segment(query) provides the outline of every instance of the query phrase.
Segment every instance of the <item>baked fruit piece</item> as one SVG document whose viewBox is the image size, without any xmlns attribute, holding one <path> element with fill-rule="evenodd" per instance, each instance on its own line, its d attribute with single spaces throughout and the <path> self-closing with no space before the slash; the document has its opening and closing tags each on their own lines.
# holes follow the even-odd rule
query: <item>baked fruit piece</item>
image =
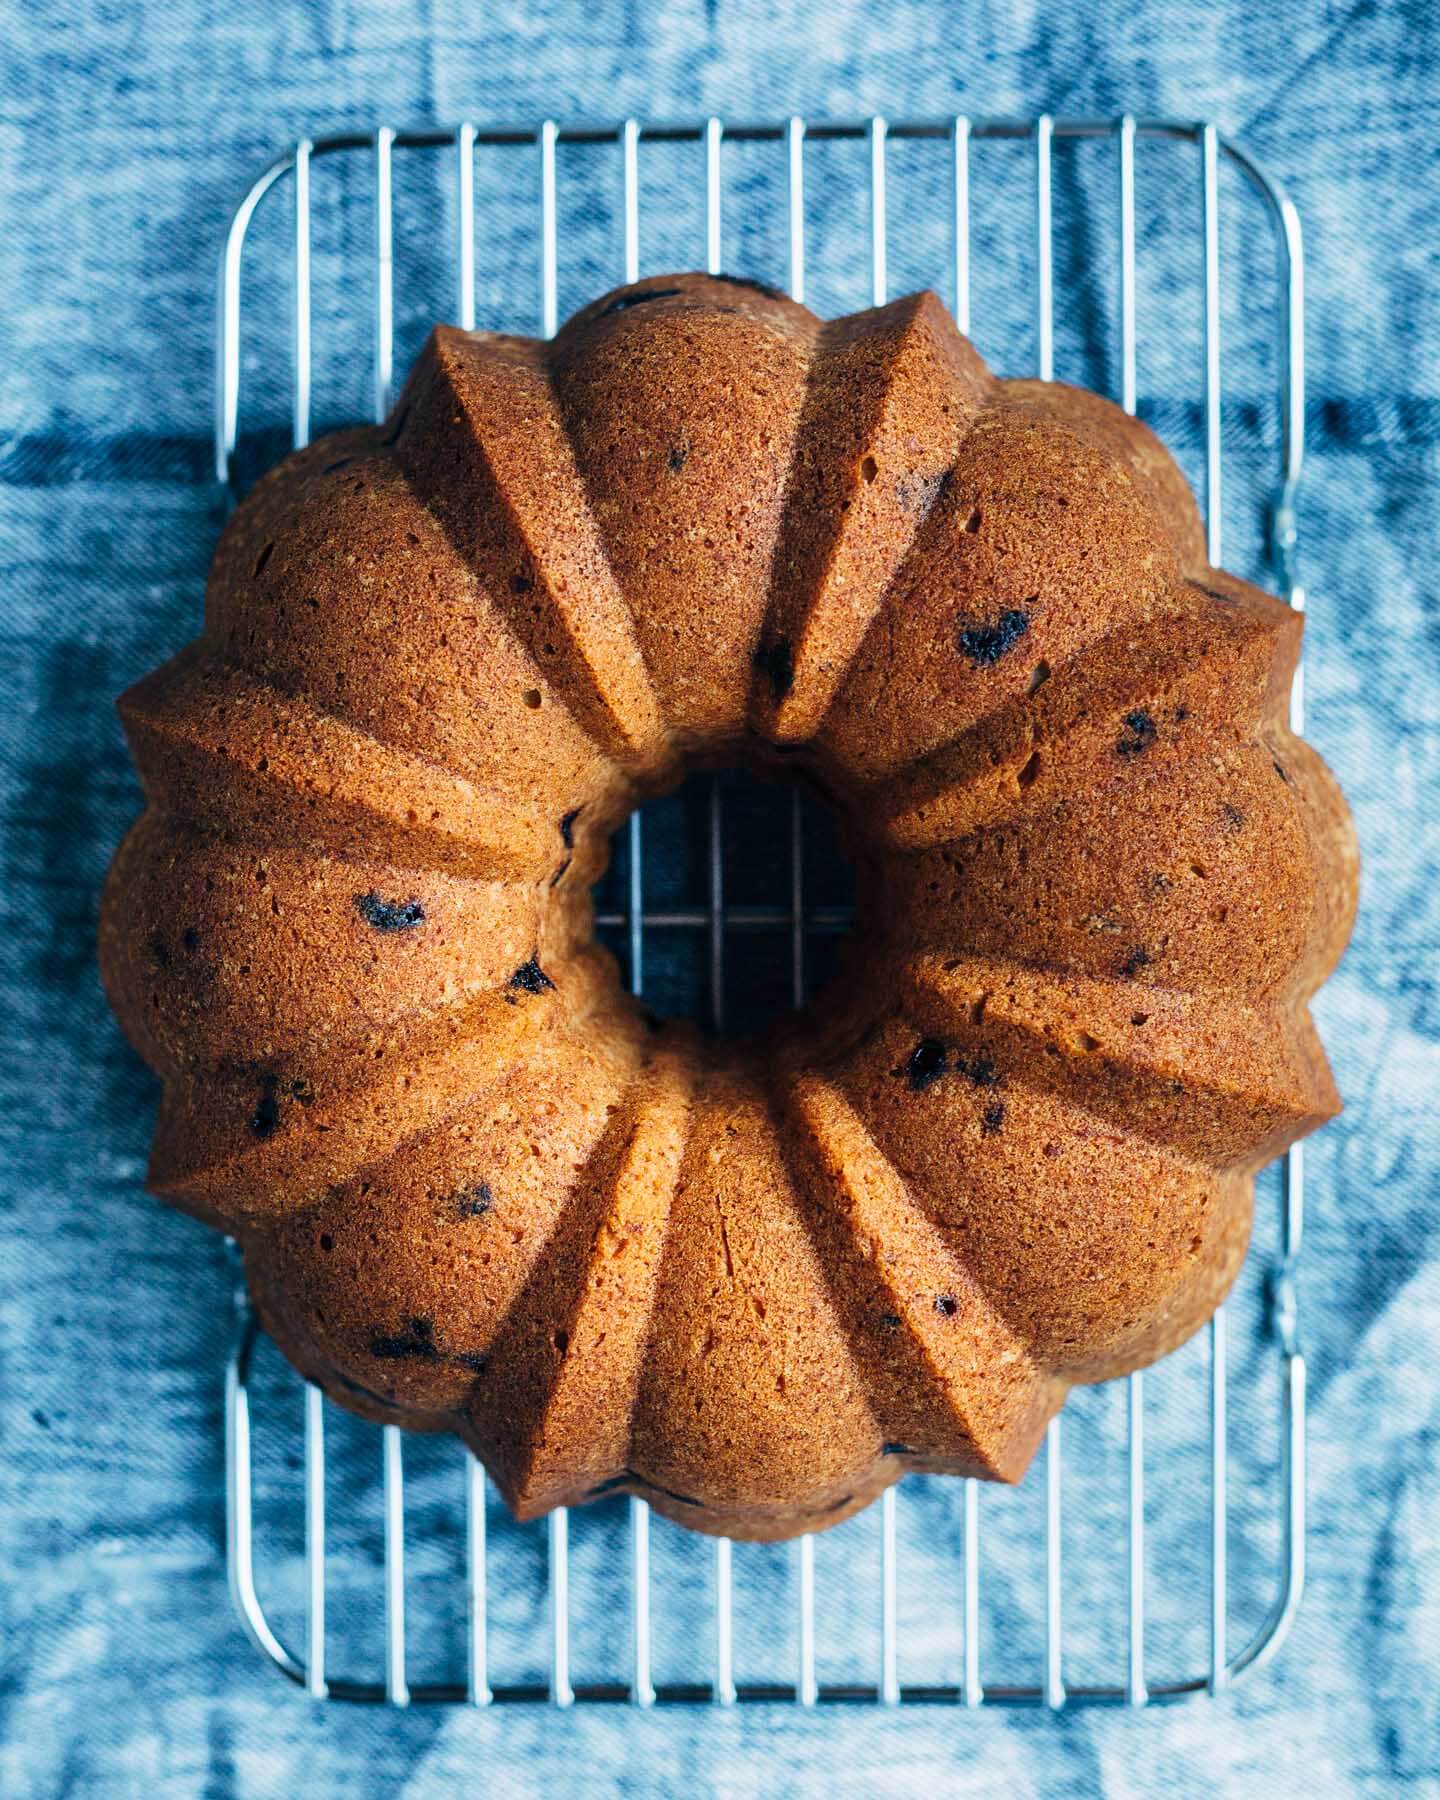
<svg viewBox="0 0 1440 1800">
<path fill-rule="evenodd" d="M 1247 1245 L 1253 1171 L 1339 1107 L 1305 1004 L 1343 949 L 1354 907 L 1357 857 L 1342 797 L 1284 717 L 1302 621 L 1277 600 L 1208 566 L 1193 499 L 1150 431 L 1085 391 L 992 377 L 931 293 L 829 323 L 760 285 L 686 273 L 620 289 L 580 311 L 552 343 L 437 328 L 388 423 L 315 442 L 263 478 L 230 522 L 213 562 L 203 637 L 120 702 L 149 806 L 114 860 L 101 924 L 105 980 L 126 1032 L 166 1083 L 149 1180 L 157 1193 L 238 1237 L 261 1318 L 296 1366 L 340 1404 L 377 1419 L 461 1435 L 522 1517 L 624 1490 L 686 1526 L 777 1539 L 841 1520 L 910 1468 L 1015 1481 L 1068 1387 L 1144 1366 L 1195 1331 L 1229 1288 Z M 644 1020 L 594 939 L 589 891 L 626 813 L 697 766 L 736 762 L 806 780 L 836 808 L 860 881 L 846 979 L 762 1041 L 724 1042 Z"/>
</svg>

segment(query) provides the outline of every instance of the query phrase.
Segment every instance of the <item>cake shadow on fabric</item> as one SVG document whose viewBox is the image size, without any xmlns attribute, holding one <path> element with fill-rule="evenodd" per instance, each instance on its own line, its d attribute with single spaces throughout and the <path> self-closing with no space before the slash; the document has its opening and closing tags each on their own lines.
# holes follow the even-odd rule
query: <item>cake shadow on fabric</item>
<svg viewBox="0 0 1440 1800">
<path fill-rule="evenodd" d="M 1082 389 L 993 378 L 930 293 L 829 323 L 763 286 L 688 273 L 624 287 L 580 311 L 551 343 L 437 328 L 387 424 L 321 439 L 263 478 L 231 521 L 214 559 L 203 636 L 120 703 L 149 804 L 113 864 L 100 934 L 107 987 L 130 1039 L 166 1081 L 150 1175 L 161 1196 L 236 1234 L 263 1322 L 302 1373 L 365 1416 L 465 1437 L 521 1517 L 623 1490 L 699 1530 L 778 1539 L 844 1519 L 908 1469 L 1017 1480 L 1068 1387 L 1145 1366 L 1193 1333 L 1221 1300 L 1245 1255 L 1254 1171 L 1339 1108 L 1306 1002 L 1341 953 L 1353 915 L 1357 861 L 1346 806 L 1321 762 L 1284 723 L 1302 620 L 1277 600 L 1207 565 L 1200 519 L 1179 471 L 1147 428 Z M 696 769 L 737 765 L 808 784 L 834 809 L 859 887 L 844 969 L 803 1012 L 743 1039 L 648 1016 L 596 942 L 591 893 L 624 818 Z"/>
</svg>

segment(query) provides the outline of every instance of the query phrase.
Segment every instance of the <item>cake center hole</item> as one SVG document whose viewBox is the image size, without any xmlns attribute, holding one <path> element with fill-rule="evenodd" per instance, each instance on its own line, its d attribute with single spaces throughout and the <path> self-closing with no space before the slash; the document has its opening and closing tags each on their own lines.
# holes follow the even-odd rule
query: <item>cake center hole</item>
<svg viewBox="0 0 1440 1800">
<path fill-rule="evenodd" d="M 707 1031 L 741 1035 L 760 1030 L 810 998 L 836 973 L 855 905 L 856 880 L 830 809 L 798 783 L 768 780 L 740 768 L 693 774 L 677 790 L 645 805 L 638 814 L 640 926 L 635 930 L 634 836 L 628 822 L 614 835 L 610 868 L 594 890 L 599 936 L 619 959 L 623 976 L 660 1016 L 686 1018 Z"/>
</svg>

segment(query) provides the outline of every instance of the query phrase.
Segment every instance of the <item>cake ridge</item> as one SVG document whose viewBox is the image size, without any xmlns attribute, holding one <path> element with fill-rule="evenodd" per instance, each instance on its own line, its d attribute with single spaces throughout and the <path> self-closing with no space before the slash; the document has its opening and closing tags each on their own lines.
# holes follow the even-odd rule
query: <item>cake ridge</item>
<svg viewBox="0 0 1440 1800">
<path fill-rule="evenodd" d="M 790 1178 L 773 1106 L 753 1060 L 721 1053 L 700 1063 L 679 1182 L 675 1188 L 635 1410 L 630 1467 L 641 1479 L 672 1497 L 668 1515 L 704 1529 L 770 1535 L 762 1521 L 793 1533 L 819 1508 L 845 1509 L 876 1457 L 882 1437 L 857 1378 L 842 1321 L 819 1275 L 800 1203 Z M 719 1495 L 733 1486 L 740 1520 L 731 1523 Z"/>
<path fill-rule="evenodd" d="M 486 583 L 482 574 L 453 533 L 437 503 L 437 490 L 427 491 L 418 484 L 413 470 L 390 450 L 395 468 L 408 493 L 433 523 L 475 581 L 543 687 L 549 700 L 561 709 L 594 752 L 613 773 L 614 784 L 634 792 L 635 772 L 617 751 L 616 734 L 597 728 L 596 710 L 613 711 L 607 696 L 596 685 L 587 704 L 578 703 L 576 694 L 569 686 L 555 683 L 525 632 L 519 628 L 522 592 L 512 586 L 508 597 L 504 589 Z M 496 492 L 504 505 L 509 503 L 497 470 L 491 470 Z M 395 417 L 403 417 L 406 409 L 397 401 Z"/>
<path fill-rule="evenodd" d="M 773 291 L 693 271 L 603 297 L 574 316 L 548 346 L 547 366 L 584 488 L 618 586 L 626 597 L 669 731 L 687 748 L 707 750 L 744 739 L 750 672 L 767 604 L 769 571 L 784 513 L 785 480 L 820 322 L 805 307 Z"/>
<path fill-rule="evenodd" d="M 1293 794 L 1295 812 L 1304 833 L 1313 870 L 1329 868 L 1339 879 L 1313 884 L 1306 939 L 1286 977 L 1281 991 L 1296 1001 L 1308 1001 L 1328 977 L 1341 956 L 1352 929 L 1358 900 L 1359 862 L 1355 837 L 1341 791 L 1331 771 L 1308 741 L 1291 730 L 1278 701 L 1274 713 L 1258 736 L 1258 747 Z"/>
<path fill-rule="evenodd" d="M 514 839 L 549 842 L 553 826 L 549 816 L 496 790 L 482 797 L 471 779 L 371 733 L 347 717 L 318 706 L 310 695 L 288 692 L 214 656 L 202 638 L 121 697 L 121 717 L 152 809 L 203 831 L 215 810 L 216 778 L 226 775 L 234 787 L 262 792 L 281 809 L 225 826 L 237 840 L 309 842 L 337 852 L 345 846 L 344 819 L 329 819 L 319 805 L 359 810 L 390 856 L 401 842 L 415 847 L 396 861 L 411 868 L 465 865 L 481 880 L 539 872 L 503 846 L 497 823 Z M 185 714 L 178 707 L 191 699 L 222 705 L 227 739 L 245 743 L 255 760 L 243 762 L 226 743 L 212 744 L 202 734 L 217 720 Z M 187 796 L 184 782 L 195 779 L 193 770 L 172 760 L 177 750 L 210 770 L 210 781 Z M 380 812 L 371 796 L 398 784 L 411 804 Z M 469 814 L 482 809 L 486 828 Z M 417 854 L 428 843 L 430 858 Z"/>
<path fill-rule="evenodd" d="M 617 1492 L 629 1485 L 632 1423 L 673 1193 L 681 1167 L 693 1074 L 683 1050 L 662 1046 L 637 1073 L 603 1144 L 595 1149 L 565 1217 L 557 1220 L 551 1244 L 570 1288 L 565 1299 L 540 1280 L 540 1259 L 493 1336 L 490 1361 L 505 1389 L 504 1403 L 476 1392 L 473 1423 L 466 1408 L 467 1436 L 484 1458 L 518 1517 L 533 1517 L 555 1505 L 578 1504 L 598 1487 Z M 543 1358 L 546 1333 L 557 1358 L 526 1392 L 527 1339 L 530 1365 Z M 486 1437 L 485 1408 L 504 1415 L 506 1443 Z M 597 1377 L 590 1373 L 603 1343 L 611 1348 Z M 574 1239 L 568 1259 L 558 1243 L 565 1231 Z M 579 1195 L 594 1167 L 598 1173 L 591 1192 Z"/>
<path fill-rule="evenodd" d="M 473 1402 L 462 1407 L 467 1437 L 517 1516 L 544 1448 L 543 1429 L 570 1366 L 570 1348 L 591 1272 L 585 1250 L 602 1224 L 618 1164 L 633 1123 L 636 1084 L 632 1079 L 569 1187 L 525 1273 L 487 1335 L 483 1368 L 477 1371 Z M 587 1424 L 599 1436 L 613 1422 L 592 1411 Z M 613 1472 L 610 1458 L 598 1480 Z"/>
<path fill-rule="evenodd" d="M 571 714 L 618 761 L 664 761 L 665 735 L 652 678 L 634 630 L 634 611 L 615 576 L 563 418 L 545 345 L 437 325 L 397 404 L 395 419 L 412 422 L 409 440 L 397 433 L 394 455 L 407 481 L 532 655 L 567 699 Z M 499 502 L 490 512 L 510 534 L 504 546 L 466 538 L 471 512 L 458 513 L 448 499 L 458 465 Z M 545 627 L 562 635 L 572 654 L 563 658 L 544 638 Z M 578 542 L 566 546 L 553 525 L 563 518 Z M 606 649 L 619 665 L 601 674 Z M 444 433 L 452 440 L 435 463 L 420 458 L 446 448 Z M 411 454 L 406 445 L 418 438 L 423 448 Z M 509 561 L 504 580 L 497 565 Z"/>
<path fill-rule="evenodd" d="M 305 1277 L 290 1293 L 292 1319 L 311 1334 L 334 1372 L 391 1405 L 447 1416 L 452 1431 L 478 1379 L 494 1374 L 494 1341 L 543 1270 L 552 1272 L 556 1233 L 571 1216 L 589 1167 L 603 1157 L 639 1065 L 638 1044 L 597 1057 L 577 1078 L 566 1046 L 547 1045 L 523 1068 L 524 1090 L 504 1075 L 474 1095 L 462 1114 L 440 1122 L 411 1144 L 403 1165 L 389 1159 L 363 1166 L 311 1207 L 252 1225 L 261 1260 L 305 1261 Z M 457 1284 L 466 1296 L 460 1309 L 445 1304 Z M 534 1096 L 534 1116 L 527 1116 L 524 1094 Z"/>
<path fill-rule="evenodd" d="M 571 976 L 564 988 L 531 996 L 524 1005 L 503 988 L 485 991 L 457 1011 L 430 1017 L 430 1037 L 411 1046 L 398 1078 L 391 1062 L 371 1080 L 328 1089 L 306 1075 L 303 1060 L 268 1069 L 226 1071 L 182 1070 L 167 1082 L 162 1099 L 149 1178 L 152 1187 L 174 1201 L 198 1201 L 211 1212 L 247 1216 L 286 1211 L 307 1191 L 334 1188 L 370 1166 L 388 1162 L 413 1140 L 453 1119 L 531 1048 L 541 1049 L 549 1017 L 568 1001 L 571 1026 L 582 1026 L 613 1000 L 613 965 L 606 952 L 588 945 L 568 960 Z M 354 1109 L 362 1102 L 376 1106 L 397 1086 L 421 1112 L 398 1130 L 355 1120 Z M 209 1161 L 187 1163 L 181 1153 L 203 1119 Z M 229 1097 L 228 1136 L 222 1135 L 213 1110 L 220 1095 Z M 355 1049 L 351 1054 L 357 1070 L 379 1064 Z M 298 1135 L 285 1129 L 290 1121 L 305 1128 Z M 270 1114 L 261 1113 L 270 1094 Z"/>
<path fill-rule="evenodd" d="M 501 786 L 491 785 L 435 754 L 408 746 L 369 719 L 363 720 L 326 703 L 325 698 L 304 689 L 298 683 L 283 681 L 221 653 L 206 657 L 206 666 L 218 674 L 237 674 L 258 689 L 276 695 L 340 725 L 355 736 L 388 751 L 396 751 L 409 763 L 466 785 L 484 797 L 487 803 L 502 803 L 548 818 L 538 806 L 523 809 L 514 795 Z M 618 791 L 628 799 L 636 794 L 631 774 L 597 743 L 595 748 Z"/>
<path fill-rule="evenodd" d="M 875 795 L 884 818 L 883 836 L 892 848 L 905 851 L 937 848 L 983 826 L 1003 825 L 1026 805 L 1036 770 L 1057 744 L 1073 753 L 1087 728 L 1118 746 L 1128 719 L 1142 714 L 1153 721 L 1178 691 L 1197 681 L 1197 667 L 1174 642 L 1176 628 L 1194 628 L 1191 650 L 1206 653 L 1221 632 L 1217 659 L 1231 653 L 1244 668 L 1270 635 L 1275 643 L 1265 663 L 1269 671 L 1282 661 L 1295 616 L 1289 613 L 1268 620 L 1214 623 L 1189 599 L 1184 604 L 1137 619 L 1109 621 L 1105 629 L 1052 664 L 1047 658 L 1034 666 L 1026 689 L 996 696 L 996 703 L 944 743 L 920 755 L 880 783 Z M 1267 720 L 1267 699 L 1237 683 L 1229 689 L 1222 720 L 1236 729 L 1240 741 L 1256 741 Z M 974 789 L 976 805 L 968 814 L 961 806 L 958 821 L 942 802 L 959 800 Z M 942 826 L 924 829 L 924 812 L 939 804 Z M 988 737 L 1002 736 L 998 757 L 981 758 Z M 1151 766 L 1131 756 L 1128 767 L 1150 773 Z M 1172 599 L 1196 584 L 1181 584 L 1167 591 Z"/>
<path fill-rule="evenodd" d="M 1013 1082 L 1055 1092 L 1097 1118 L 1173 1152 L 1198 1169 L 1238 1166 L 1269 1159 L 1340 1109 L 1313 1024 L 1303 1004 L 1150 986 L 1139 992 L 1121 977 L 1097 978 L 1010 959 L 932 957 L 912 958 L 900 978 L 921 1034 L 950 1025 L 941 1035 L 970 1040 L 982 1030 L 992 1041 L 1008 1044 L 1007 1077 Z M 1224 1033 L 1224 1058 L 1206 1051 Z M 1013 1052 L 1029 1045 L 1028 1060 L 1016 1062 Z M 1165 1053 L 1154 1045 L 1156 1036 L 1166 1039 Z M 1048 1022 L 1036 1009 L 1051 1007 Z"/>
<path fill-rule="evenodd" d="M 205 636 L 228 661 L 454 773 L 476 780 L 499 746 L 534 778 L 534 733 L 520 704 L 552 703 L 546 768 L 565 768 L 576 781 L 592 781 L 594 760 L 614 761 L 601 738 L 554 687 L 533 647 L 462 551 L 397 457 L 392 433 L 378 426 L 343 434 L 333 446 L 354 452 L 326 462 L 328 439 L 292 453 L 237 511 L 222 537 L 206 593 Z M 490 679 L 487 693 L 474 692 L 474 676 L 483 669 Z"/>
<path fill-rule="evenodd" d="M 1182 576 L 1203 575 L 1209 566 L 1207 536 L 1196 500 L 1177 464 L 1155 433 L 1134 413 L 1125 413 L 1112 401 L 1073 383 L 1029 377 L 1008 377 L 997 380 L 999 402 L 1090 443 L 1111 464 L 1121 469 L 1140 491 L 1147 510 L 1163 530 Z"/>
<path fill-rule="evenodd" d="M 956 450 L 950 487 L 889 588 L 826 716 L 820 744 L 864 781 L 892 776 L 994 710 L 998 698 L 1021 689 L 1037 661 L 1059 663 L 1112 622 L 1132 621 L 1161 606 L 1179 574 L 1176 545 L 1155 510 L 1150 490 L 1097 434 L 1009 400 L 998 382 Z"/>
<path fill-rule="evenodd" d="M 1048 1374 L 1001 1316 L 962 1251 L 913 1198 L 903 1177 L 840 1090 L 813 1072 L 800 1071 L 786 1083 L 784 1105 L 804 1135 L 791 1152 L 811 1163 L 812 1181 L 799 1183 L 814 1207 L 813 1228 L 822 1238 L 828 1226 L 849 1238 L 849 1274 L 840 1279 L 845 1254 L 832 1240 L 829 1255 L 820 1256 L 837 1314 L 845 1325 L 857 1368 L 870 1377 L 870 1404 L 884 1432 L 883 1453 L 951 1465 L 952 1471 L 1016 1479 L 1034 1447 L 1033 1435 L 1063 1400 L 1064 1385 Z M 999 1368 L 1014 1371 L 1006 1378 L 1033 1395 L 1017 1434 L 1013 1418 L 985 1430 L 983 1382 Z M 897 1392 L 893 1356 L 906 1352 L 905 1392 Z M 862 1311 L 858 1287 L 870 1286 L 870 1306 Z M 982 1392 L 965 1392 L 965 1376 L 980 1383 Z"/>
<path fill-rule="evenodd" d="M 1106 1378 L 1080 1372 L 1090 1361 L 1110 1375 L 1149 1362 L 1145 1332 L 1198 1262 L 1215 1276 L 1206 1259 L 1216 1242 L 1248 1239 L 1253 1181 L 1248 1168 L 1220 1169 L 1124 1130 L 1065 1095 L 1027 1085 L 1001 1057 L 961 1055 L 958 1081 L 902 1079 L 915 1046 L 929 1046 L 918 1027 L 897 1010 L 880 1042 L 830 1074 L 886 1160 L 896 1168 L 918 1211 L 948 1239 L 995 1311 L 1040 1367 L 1068 1382 Z M 917 1130 L 917 1106 L 929 1112 L 944 1152 Z M 1081 1206 L 1046 1206 L 1051 1192 L 1085 1194 Z M 1077 1191 L 1066 1180 L 1077 1157 L 1086 1167 Z M 961 1142 L 971 1145 L 960 1160 L 965 1181 L 958 1188 L 953 1175 Z M 1233 1261 L 1213 1306 L 1239 1264 Z"/>
<path fill-rule="evenodd" d="M 552 971 L 590 941 L 588 908 L 577 887 L 553 902 L 542 884 L 477 879 L 447 871 L 414 871 L 375 859 L 349 860 L 319 854 L 310 846 L 204 834 L 149 808 L 119 851 L 105 933 L 129 953 L 110 960 L 116 999 L 137 1023 L 139 1044 L 162 1075 L 189 1067 L 222 1075 L 326 1054 L 348 1055 L 383 1033 L 421 1027 L 504 987 L 531 953 Z"/>
<path fill-rule="evenodd" d="M 791 744 L 815 737 L 876 615 L 948 482 L 963 441 L 988 402 L 990 376 L 933 293 L 925 290 L 859 313 L 820 324 L 804 372 L 804 388 L 785 473 L 781 523 L 770 561 L 748 713 L 756 730 Z M 907 419 L 903 435 L 896 415 L 905 399 L 928 410 L 928 417 Z M 867 534 L 882 537 L 878 548 L 862 543 Z M 819 635 L 828 654 L 811 647 Z"/>
<path fill-rule="evenodd" d="M 1047 794 L 1043 767 L 1031 806 L 1014 811 L 1003 824 L 982 824 L 939 845 L 892 854 L 887 867 L 892 904 L 882 932 L 888 952 L 902 956 L 923 949 L 1014 958 L 1089 977 L 1121 976 L 1142 992 L 1170 987 L 1205 994 L 1239 992 L 1253 999 L 1310 991 L 1338 953 L 1337 932 L 1349 915 L 1316 902 L 1327 869 L 1344 864 L 1302 814 L 1265 745 L 1250 738 L 1208 739 L 1201 731 L 1188 758 L 1170 750 L 1125 758 L 1126 768 L 1102 786 L 1082 763 Z M 1269 860 L 1256 860 L 1259 852 L 1288 862 L 1291 904 L 1279 910 L 1269 906 Z M 1100 835 L 1113 838 L 1113 851 L 1103 863 L 1066 847 Z M 1183 779 L 1187 798 L 1177 817 L 1172 795 Z"/>
</svg>

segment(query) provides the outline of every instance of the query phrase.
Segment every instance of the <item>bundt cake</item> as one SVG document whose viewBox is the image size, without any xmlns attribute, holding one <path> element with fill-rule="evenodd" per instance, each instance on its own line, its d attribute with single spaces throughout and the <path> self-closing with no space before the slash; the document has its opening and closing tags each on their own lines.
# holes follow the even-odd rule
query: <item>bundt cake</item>
<svg viewBox="0 0 1440 1800">
<path fill-rule="evenodd" d="M 1255 1169 L 1339 1107 L 1305 1002 L 1339 956 L 1352 918 L 1357 863 L 1344 800 L 1284 716 L 1302 620 L 1274 598 L 1208 566 L 1195 505 L 1175 465 L 1146 427 L 1083 390 L 992 376 L 931 293 L 827 323 L 762 284 L 686 273 L 621 288 L 581 310 L 551 342 L 437 328 L 387 424 L 319 440 L 261 479 L 226 529 L 213 563 L 202 638 L 120 701 L 149 806 L 114 859 L 101 924 L 105 980 L 125 1030 L 165 1083 L 149 1179 L 156 1192 L 238 1238 L 262 1321 L 297 1367 L 338 1403 L 373 1418 L 462 1436 L 522 1517 L 622 1491 L 701 1531 L 776 1539 L 839 1521 L 909 1469 L 1017 1480 L 1068 1387 L 1143 1366 L 1189 1336 L 1220 1302 L 1245 1253 Z M 802 1013 L 745 1042 L 646 1017 L 595 938 L 590 892 L 621 820 L 694 769 L 738 764 L 808 784 L 835 809 L 860 890 L 846 973 Z"/>
</svg>

